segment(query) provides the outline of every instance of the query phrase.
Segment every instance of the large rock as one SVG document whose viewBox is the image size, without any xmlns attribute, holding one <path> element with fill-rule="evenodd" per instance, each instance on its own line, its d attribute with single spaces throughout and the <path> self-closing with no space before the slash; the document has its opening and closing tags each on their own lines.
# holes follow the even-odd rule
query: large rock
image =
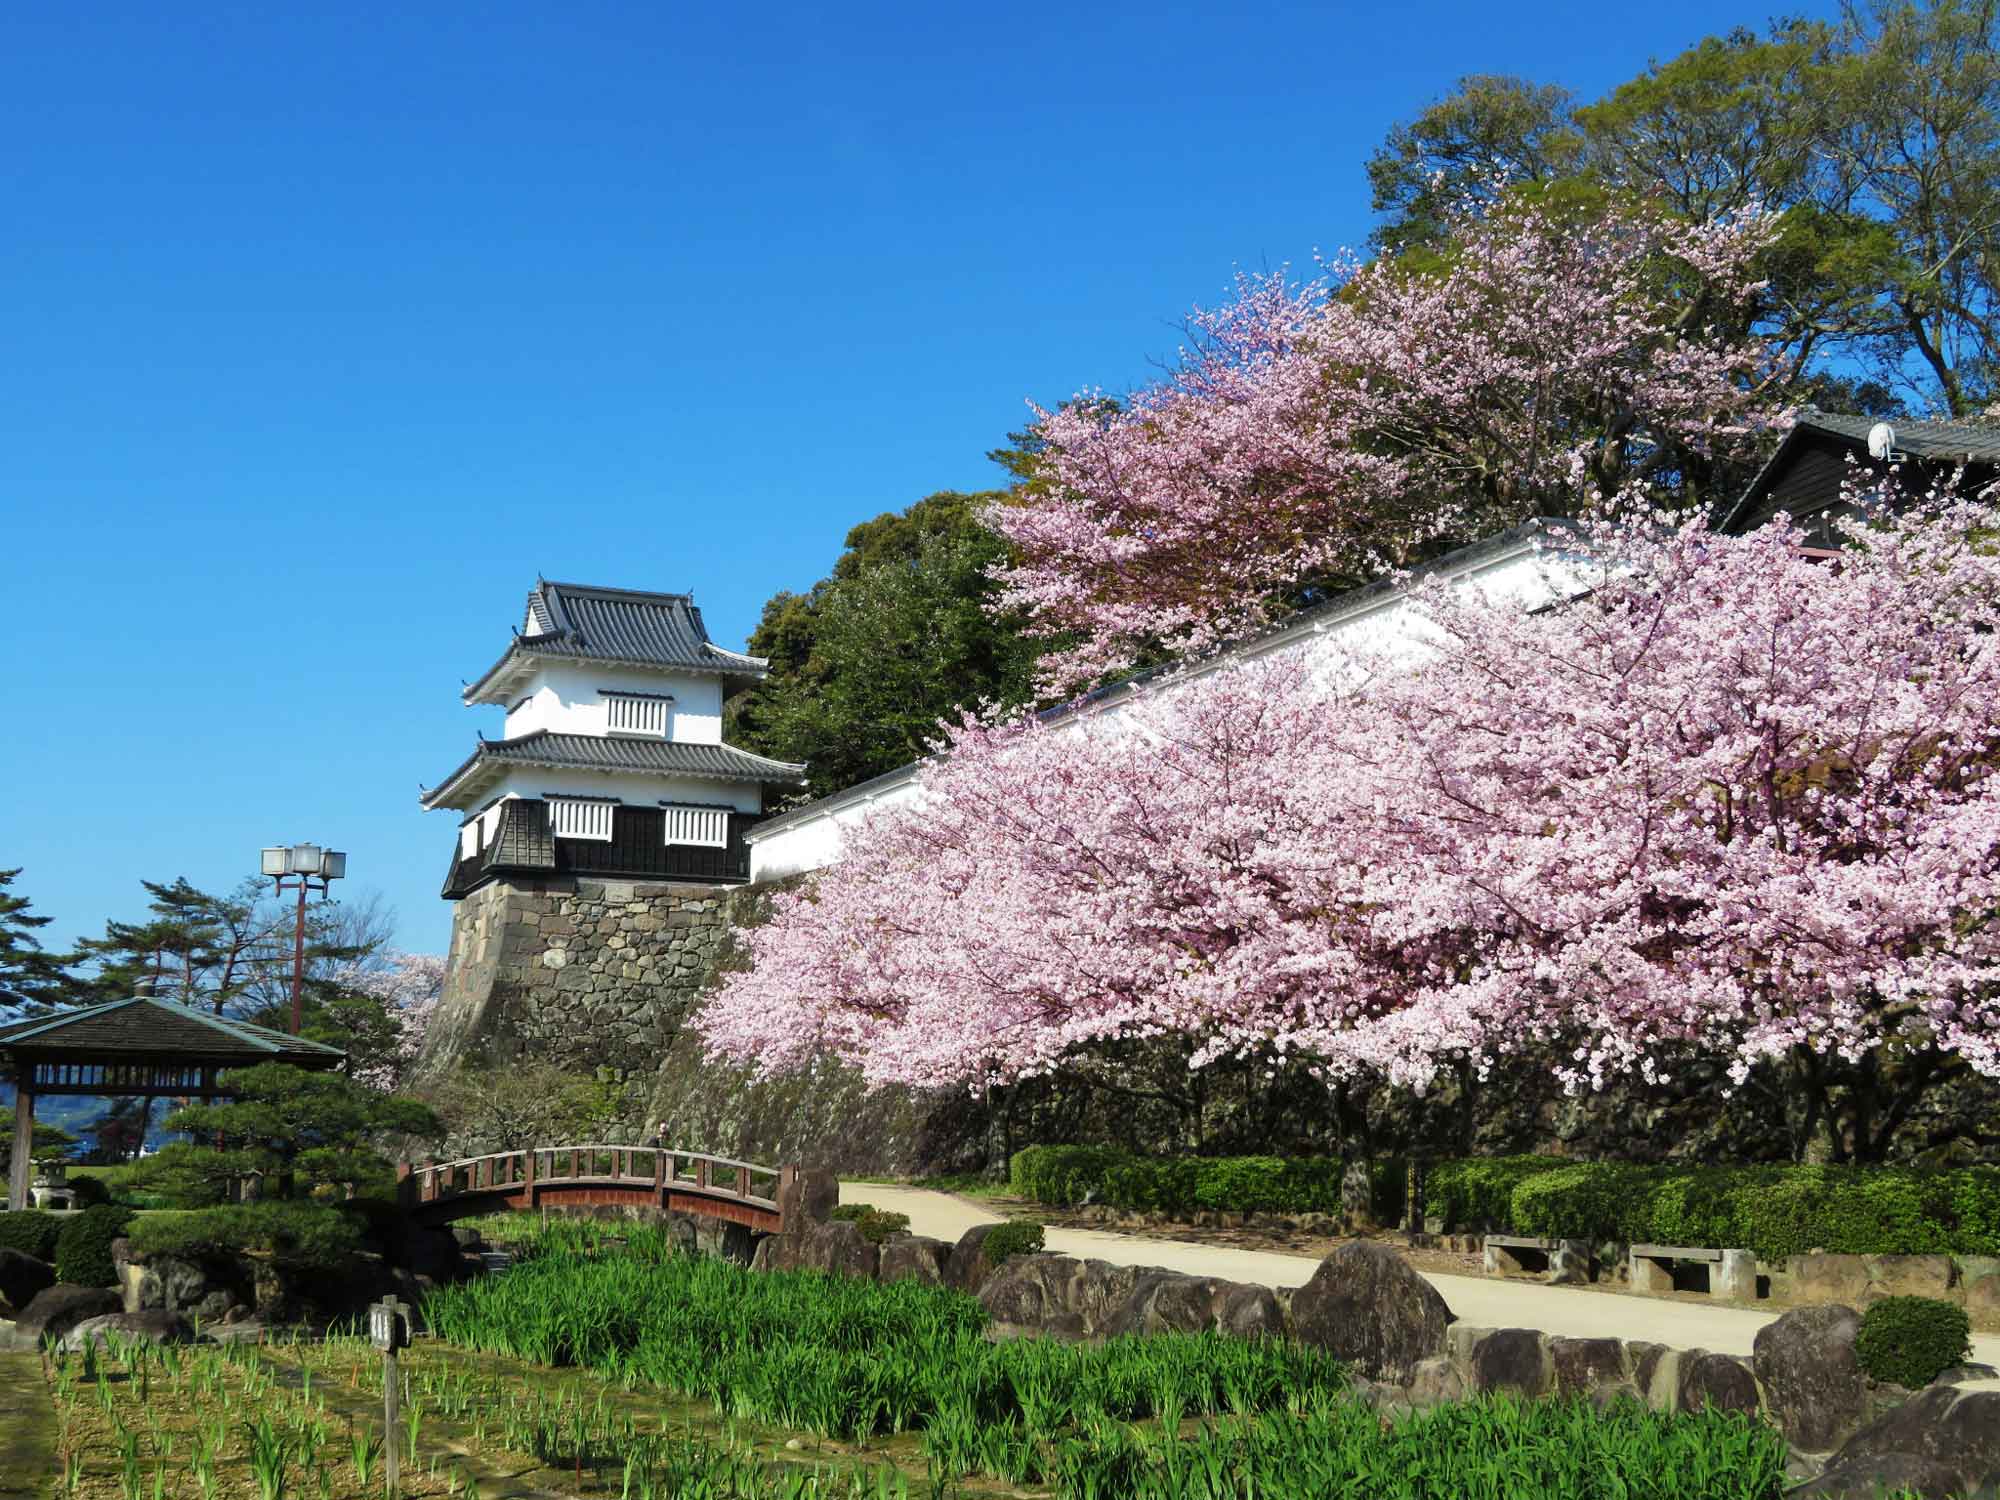
<svg viewBox="0 0 2000 1500">
<path fill-rule="evenodd" d="M 1817 1483 L 1858 1484 L 1858 1477 L 1872 1474 L 1898 1462 L 1934 1464 L 1936 1472 L 1915 1487 L 1929 1498 L 1972 1489 L 2000 1466 L 2000 1391 L 1965 1392 L 1955 1386 L 1933 1386 L 1863 1426 L 1843 1445 Z M 1844 1488 L 1801 1491 L 1816 1497 L 1848 1494 Z"/>
<path fill-rule="evenodd" d="M 1508 1392 L 1525 1397 L 1538 1397 L 1548 1390 L 1550 1379 L 1550 1361 L 1540 1333 L 1529 1329 L 1509 1328 L 1491 1331 L 1473 1345 L 1469 1363 L 1473 1390 L 1480 1394 Z"/>
<path fill-rule="evenodd" d="M 42 1291 L 57 1283 L 53 1268 L 45 1262 L 13 1249 L 0 1249 L 0 1300 L 18 1311 L 24 1309 Z"/>
<path fill-rule="evenodd" d="M 1815 1453 L 1834 1450 L 1860 1427 L 1868 1411 L 1866 1379 L 1856 1359 L 1855 1344 L 1861 1317 L 1851 1306 L 1832 1304 L 1795 1309 L 1759 1330 L 1754 1341 L 1754 1371 L 1765 1390 L 1773 1419 L 1792 1447 Z"/>
<path fill-rule="evenodd" d="M 976 1296 L 994 1322 L 1019 1330 L 1042 1330 L 1076 1323 L 1075 1331 L 1081 1332 L 1081 1322 L 1068 1305 L 1069 1288 L 1079 1264 L 1070 1257 L 1049 1253 L 1011 1256 L 981 1287 Z"/>
<path fill-rule="evenodd" d="M 874 1279 L 879 1269 L 879 1249 L 863 1236 L 858 1226 L 850 1221 L 813 1222 L 802 1236 L 800 1268 Z"/>
<path fill-rule="evenodd" d="M 1884 1496 L 1913 1493 L 1929 1500 L 1945 1500 L 1964 1491 L 1955 1469 L 1934 1459 L 1906 1453 L 1893 1453 L 1876 1457 L 1836 1462 L 1812 1481 L 1791 1492 L 1787 1500 L 1880 1500 Z"/>
<path fill-rule="evenodd" d="M 1625 1347 L 1619 1339 L 1554 1337 L 1548 1340 L 1548 1351 L 1557 1394 L 1564 1396 L 1586 1395 L 1597 1389 L 1623 1386 L 1626 1382 Z"/>
<path fill-rule="evenodd" d="M 1172 1332 L 1195 1333 L 1213 1329 L 1218 1287 L 1225 1285 L 1214 1280 L 1156 1268 L 1144 1268 L 1136 1280 L 1131 1294 L 1102 1330 L 1109 1335 L 1147 1335 Z"/>
<path fill-rule="evenodd" d="M 108 1288 L 97 1288 L 58 1283 L 37 1294 L 21 1312 L 15 1323 L 16 1347 L 33 1347 L 44 1339 L 60 1339 L 85 1320 L 123 1312 L 123 1300 L 119 1293 Z"/>
<path fill-rule="evenodd" d="M 1080 1262 L 1074 1275 L 1068 1306 L 1082 1318 L 1087 1332 L 1095 1334 L 1105 1331 L 1130 1299 L 1138 1283 L 1143 1268 L 1090 1259 Z"/>
<path fill-rule="evenodd" d="M 923 1236 L 905 1234 L 892 1237 L 880 1247 L 879 1277 L 882 1281 L 915 1280 L 936 1285 L 942 1285 L 951 1247 L 939 1240 Z"/>
<path fill-rule="evenodd" d="M 788 1234 L 764 1235 L 755 1246 L 751 1262 L 751 1269 L 760 1272 L 797 1270 L 801 1267 L 805 1238 L 802 1234 Z"/>
<path fill-rule="evenodd" d="M 156 1343 L 183 1343 L 193 1338 L 189 1324 L 178 1314 L 158 1309 L 134 1313 L 121 1312 L 88 1318 L 77 1324 L 63 1337 L 61 1346 L 65 1351 L 78 1352 L 92 1342 L 107 1342 L 105 1335 L 114 1335 L 124 1341 L 140 1338 Z"/>
<path fill-rule="evenodd" d="M 1215 1306 L 1215 1325 L 1218 1331 L 1239 1338 L 1272 1337 L 1282 1339 L 1288 1332 L 1282 1304 L 1270 1288 L 1255 1284 L 1221 1283 Z"/>
<path fill-rule="evenodd" d="M 1698 1412 L 1706 1408 L 1755 1414 L 1759 1409 L 1759 1393 L 1749 1362 L 1738 1357 L 1696 1350 L 1688 1352 L 1681 1362 L 1677 1392 L 1677 1404 L 1681 1411 Z"/>
<path fill-rule="evenodd" d="M 946 1283 L 958 1290 L 975 1295 L 995 1268 L 984 1258 L 983 1243 L 998 1224 L 980 1224 L 967 1229 L 952 1250 L 946 1269 Z"/>
<path fill-rule="evenodd" d="M 253 1305 L 256 1300 L 256 1275 L 247 1263 L 230 1257 L 155 1257 L 130 1263 L 124 1273 L 126 1292 L 124 1305 L 127 1312 L 162 1310 L 208 1323 L 219 1322 L 233 1308 Z M 444 1234 L 443 1240 L 452 1246 L 455 1260 L 457 1243 Z"/>
<path fill-rule="evenodd" d="M 1310 1281 L 1293 1295 L 1291 1311 L 1294 1331 L 1299 1340 L 1325 1349 L 1371 1378 L 1405 1378 L 1419 1362 L 1442 1352 L 1451 1313 L 1438 1292 L 1390 1248 L 1364 1241 L 1344 1245 L 1326 1257 Z"/>
<path fill-rule="evenodd" d="M 744 1225 L 706 1215 L 689 1216 L 695 1251 L 742 1266 L 749 1266 L 754 1252 L 754 1234 Z"/>
<path fill-rule="evenodd" d="M 788 1182 L 781 1183 L 776 1200 L 786 1232 L 804 1233 L 810 1224 L 826 1221 L 839 1202 L 839 1186 L 837 1174 L 826 1168 L 800 1168 Z"/>
</svg>

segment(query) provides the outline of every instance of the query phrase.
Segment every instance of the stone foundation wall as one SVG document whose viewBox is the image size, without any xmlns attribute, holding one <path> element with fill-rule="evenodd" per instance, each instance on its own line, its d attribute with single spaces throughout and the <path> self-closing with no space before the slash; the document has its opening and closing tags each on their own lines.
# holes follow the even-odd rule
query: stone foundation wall
<svg viewBox="0 0 2000 1500">
<path fill-rule="evenodd" d="M 457 902 L 445 985 L 417 1070 L 420 1080 L 444 1075 L 460 1065 L 490 1066 L 525 1057 L 576 1068 L 607 1066 L 650 1074 L 676 1038 L 711 975 L 731 924 L 737 888 L 552 877 L 493 882 Z"/>
</svg>

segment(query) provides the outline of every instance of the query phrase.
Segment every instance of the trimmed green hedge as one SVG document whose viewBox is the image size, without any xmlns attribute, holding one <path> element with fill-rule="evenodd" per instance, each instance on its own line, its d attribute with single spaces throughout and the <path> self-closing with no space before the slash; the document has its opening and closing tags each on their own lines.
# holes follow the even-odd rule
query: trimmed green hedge
<svg viewBox="0 0 2000 1500">
<path fill-rule="evenodd" d="M 1128 1210 L 1185 1214 L 1197 1211 L 1299 1213 L 1339 1213 L 1344 1163 L 1334 1158 L 1228 1157 L 1147 1157 L 1099 1147 L 1037 1146 L 1014 1153 L 1009 1166 L 1012 1191 L 1046 1205 L 1069 1207 L 1089 1202 Z M 1375 1216 L 1386 1223 L 1401 1219 L 1407 1168 L 1401 1159 L 1382 1159 L 1371 1165 L 1371 1199 Z"/>
<path fill-rule="evenodd" d="M 1517 1234 L 1748 1249 L 1773 1261 L 1817 1248 L 1836 1253 L 1917 1253 L 2000 1254 L 2000 1167 L 1935 1170 L 1894 1167 L 1771 1166 L 1725 1167 L 1641 1166 L 1522 1157 L 1483 1162 L 1441 1162 L 1426 1176 L 1426 1212 L 1444 1217 L 1453 1228 L 1506 1230 Z"/>
<path fill-rule="evenodd" d="M 0 1248 L 11 1249 L 46 1262 L 53 1262 L 56 1242 L 64 1222 L 54 1215 L 38 1210 L 31 1209 L 19 1211 L 0 1211 Z"/>
<path fill-rule="evenodd" d="M 133 1210 L 120 1205 L 100 1205 L 88 1208 L 65 1221 L 56 1242 L 54 1267 L 59 1282 L 90 1287 L 108 1287 L 116 1284 L 118 1275 L 111 1251 L 112 1242 L 123 1234 L 135 1216 Z"/>
<path fill-rule="evenodd" d="M 148 1214 L 131 1226 L 131 1246 L 136 1253 L 187 1256 L 266 1252 L 289 1264 L 330 1269 L 339 1267 L 363 1248 L 365 1227 L 359 1216 L 337 1207 L 308 1202 L 271 1201 Z"/>
</svg>

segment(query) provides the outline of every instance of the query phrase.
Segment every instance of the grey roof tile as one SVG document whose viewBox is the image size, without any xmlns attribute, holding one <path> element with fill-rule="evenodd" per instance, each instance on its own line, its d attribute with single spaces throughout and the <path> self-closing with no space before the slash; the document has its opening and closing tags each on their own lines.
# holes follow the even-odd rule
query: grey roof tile
<svg viewBox="0 0 2000 1500">
<path fill-rule="evenodd" d="M 474 754 L 422 798 L 427 806 L 439 806 L 438 798 L 480 765 L 513 765 L 672 774 L 718 780 L 796 783 L 804 781 L 804 766 L 771 759 L 724 744 L 581 735 L 539 730 L 507 741 L 481 741 Z"/>
<path fill-rule="evenodd" d="M 340 1049 L 154 996 L 134 997 L 0 1025 L 0 1051 L 45 1054 L 140 1054 L 186 1056 L 214 1062 L 279 1060 L 311 1066 L 329 1066 L 346 1056 Z"/>
<path fill-rule="evenodd" d="M 506 653 L 465 691 L 469 701 L 477 697 L 502 669 L 522 655 L 662 667 L 729 677 L 760 677 L 767 671 L 768 660 L 718 647 L 709 640 L 700 612 L 689 595 L 540 581 L 529 595 L 525 619 L 545 628 L 538 633 L 518 635 Z"/>
</svg>

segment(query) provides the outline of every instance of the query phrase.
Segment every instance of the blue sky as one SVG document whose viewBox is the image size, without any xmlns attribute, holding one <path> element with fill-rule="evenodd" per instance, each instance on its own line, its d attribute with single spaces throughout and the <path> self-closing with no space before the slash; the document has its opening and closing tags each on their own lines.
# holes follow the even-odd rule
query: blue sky
<svg viewBox="0 0 2000 1500">
<path fill-rule="evenodd" d="M 405 947 L 442 950 L 450 911 L 437 897 L 454 821 L 415 802 L 498 717 L 459 706 L 456 689 L 499 654 L 534 576 L 694 592 L 718 641 L 738 647 L 770 594 L 820 577 L 851 524 L 935 490 L 995 484 L 984 456 L 1038 399 L 1143 381 L 1190 304 L 1222 298 L 1234 268 L 1276 266 L 1364 240 L 1371 223 L 1362 161 L 1388 129 L 1472 71 L 1518 72 L 1594 94 L 1706 35 L 1765 15 L 1709 0 L 1608 13 L 1598 4 L 1454 4 L 1406 6 L 1086 8 L 559 5 L 13 7 L 0 27 L 0 125 L 9 144 L 0 253 L 0 483 L 12 624 L 0 854 L 62 942 L 138 912 L 141 876 L 230 887 L 267 843 L 313 838 L 350 851 L 352 888 L 380 890 L 397 910 Z"/>
</svg>

